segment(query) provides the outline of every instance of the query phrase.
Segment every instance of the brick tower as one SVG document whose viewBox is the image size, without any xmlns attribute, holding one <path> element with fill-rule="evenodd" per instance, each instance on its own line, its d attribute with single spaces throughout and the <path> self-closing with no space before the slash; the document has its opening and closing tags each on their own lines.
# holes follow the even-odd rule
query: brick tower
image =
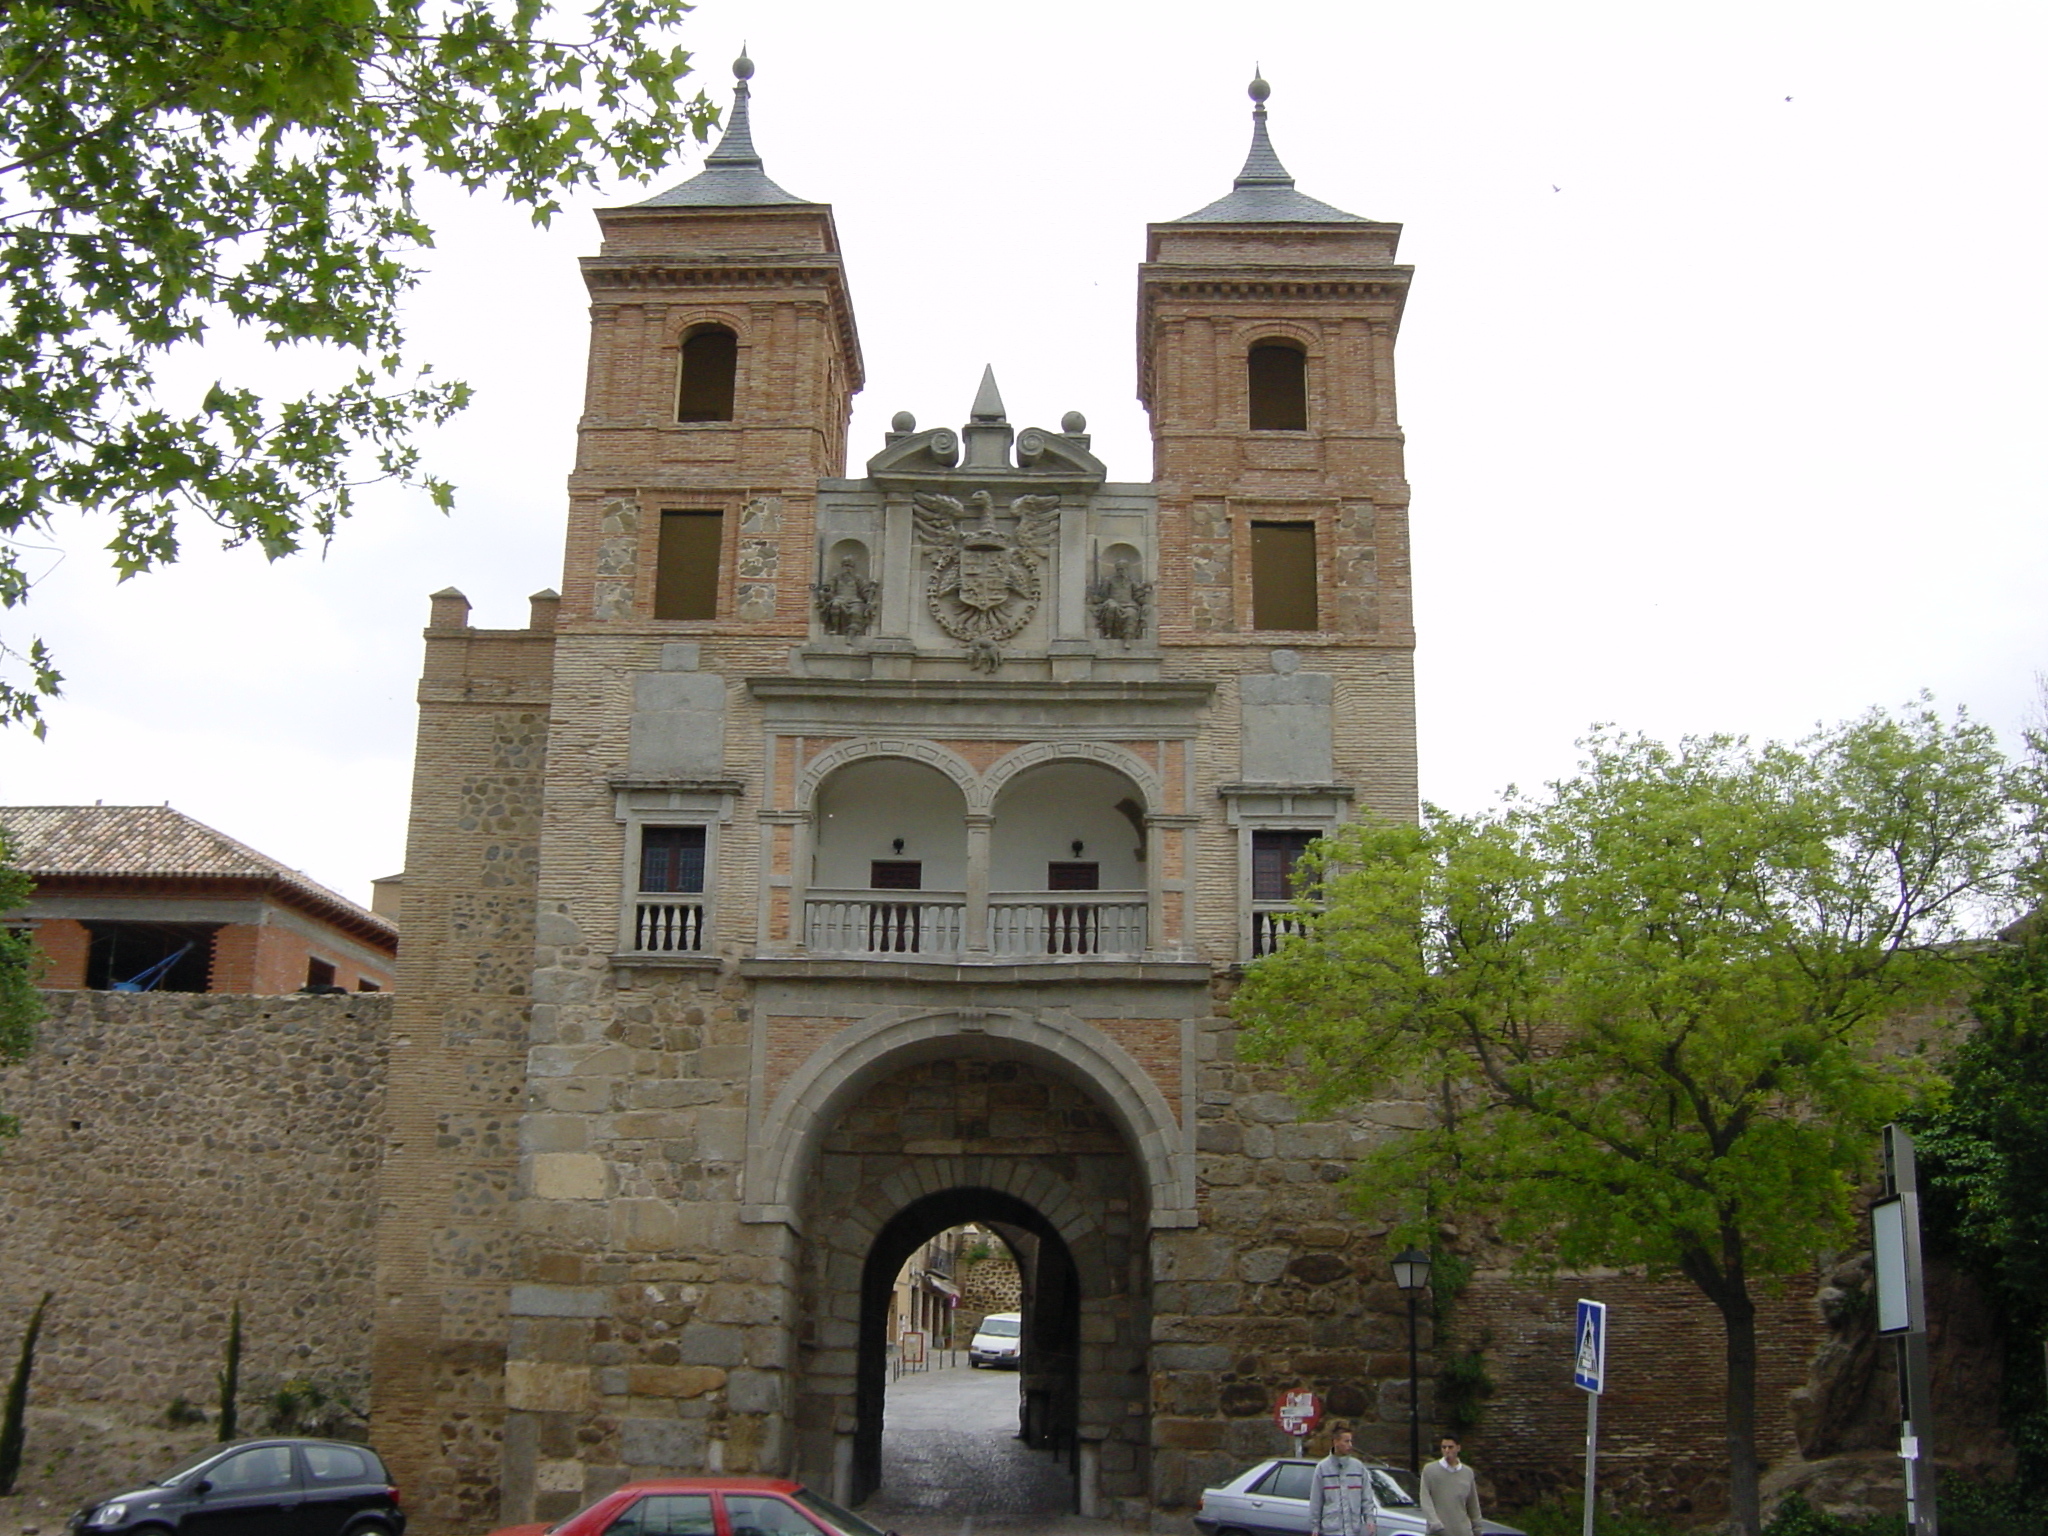
<svg viewBox="0 0 2048 1536">
<path fill-rule="evenodd" d="M 571 491 L 563 597 L 541 593 L 527 631 L 473 631 L 460 593 L 438 594 L 428 634 L 380 1235 L 376 1421 L 427 1536 L 493 1519 L 557 1518 L 627 1478 L 667 1471 L 790 1472 L 847 1500 L 881 1494 L 890 1294 L 902 1262 L 948 1226 L 979 1221 L 1016 1254 L 1026 1293 L 1019 1411 L 1026 1441 L 1061 1460 L 1082 1511 L 1179 1510 L 1242 1458 L 1273 1449 L 1272 1392 L 1308 1384 L 1368 1420 L 1399 1325 L 1377 1252 L 1347 1219 L 1335 1179 L 1372 1125 L 1300 1123 L 1277 1077 L 1235 1065 L 1227 1000 L 1238 968 L 1288 931 L 1292 863 L 1312 837 L 1359 812 L 1415 813 L 1405 501 L 1390 359 L 1408 272 L 1392 264 L 1397 232 L 1298 194 L 1268 143 L 1261 81 L 1250 159 L 1227 198 L 1152 230 L 1140 287 L 1141 395 L 1153 412 L 1157 481 L 1112 481 L 1076 411 L 1057 428 L 1012 426 L 991 369 L 957 429 L 900 416 L 854 479 L 842 462 L 860 358 L 831 212 L 776 187 L 753 149 L 744 59 L 729 129 L 701 175 L 638 206 L 601 213 L 587 404 Z"/>
</svg>

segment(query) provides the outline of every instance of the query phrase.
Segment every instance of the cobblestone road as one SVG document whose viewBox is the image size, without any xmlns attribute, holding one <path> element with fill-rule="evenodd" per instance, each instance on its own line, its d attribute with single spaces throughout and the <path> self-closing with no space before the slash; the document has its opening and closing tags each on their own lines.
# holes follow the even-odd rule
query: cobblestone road
<svg viewBox="0 0 2048 1536">
<path fill-rule="evenodd" d="M 860 1511 L 867 1519 L 908 1536 L 1085 1536 L 1122 1530 L 1112 1522 L 1079 1519 L 1072 1514 L 1074 1491 L 1069 1468 L 1018 1441 L 1018 1377 L 1013 1371 L 975 1371 L 963 1365 L 907 1374 L 890 1384 L 885 1413 L 882 1487 Z"/>
</svg>

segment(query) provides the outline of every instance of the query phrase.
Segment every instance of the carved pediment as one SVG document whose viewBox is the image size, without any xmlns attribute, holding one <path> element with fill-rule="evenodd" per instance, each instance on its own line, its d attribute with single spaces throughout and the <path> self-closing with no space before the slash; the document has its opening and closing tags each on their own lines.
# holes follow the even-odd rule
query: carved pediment
<svg viewBox="0 0 2048 1536">
<path fill-rule="evenodd" d="M 1090 490 L 1107 479 L 1107 467 L 1090 452 L 1084 417 L 1070 412 L 1060 433 L 1036 427 L 1016 433 L 1007 420 L 991 372 L 986 372 L 967 424 L 958 432 L 945 427 L 919 433 L 909 413 L 899 413 L 880 453 L 867 461 L 868 478 L 886 488 L 938 489 L 942 484 L 956 496 L 984 488 L 1006 501 L 1020 494 Z"/>
</svg>

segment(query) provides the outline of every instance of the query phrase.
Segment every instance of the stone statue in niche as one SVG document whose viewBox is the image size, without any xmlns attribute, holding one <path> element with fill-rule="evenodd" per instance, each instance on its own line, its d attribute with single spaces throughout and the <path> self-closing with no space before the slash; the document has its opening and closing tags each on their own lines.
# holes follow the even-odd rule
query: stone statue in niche
<svg viewBox="0 0 2048 1536">
<path fill-rule="evenodd" d="M 818 614 L 827 633 L 856 639 L 865 634 L 876 617 L 879 583 L 861 576 L 853 556 L 842 556 L 838 571 L 813 588 Z"/>
<path fill-rule="evenodd" d="M 1105 639 L 1129 641 L 1142 638 L 1145 630 L 1147 606 L 1153 591 L 1152 584 L 1138 579 L 1129 560 L 1118 560 L 1109 576 L 1092 582 L 1087 593 L 1098 636 Z"/>
</svg>

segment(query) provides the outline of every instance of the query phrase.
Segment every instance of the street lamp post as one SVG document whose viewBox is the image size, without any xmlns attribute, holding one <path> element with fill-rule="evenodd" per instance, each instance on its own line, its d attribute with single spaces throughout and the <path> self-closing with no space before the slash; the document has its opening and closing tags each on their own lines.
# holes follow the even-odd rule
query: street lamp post
<svg viewBox="0 0 2048 1536">
<path fill-rule="evenodd" d="M 1391 1262 L 1396 1285 L 1407 1298 L 1408 1316 L 1410 1420 L 1410 1470 L 1420 1478 L 1420 1444 L 1417 1306 L 1420 1294 L 1429 1286 L 1432 1261 L 1428 1253 L 1412 1247 L 1396 1255 Z"/>
</svg>

